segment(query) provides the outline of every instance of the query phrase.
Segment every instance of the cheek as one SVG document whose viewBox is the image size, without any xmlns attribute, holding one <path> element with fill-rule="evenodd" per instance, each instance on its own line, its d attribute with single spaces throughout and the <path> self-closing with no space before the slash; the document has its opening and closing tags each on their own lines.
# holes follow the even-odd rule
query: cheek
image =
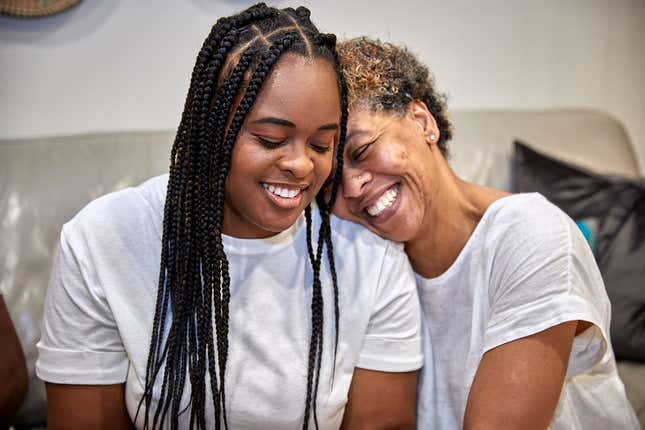
<svg viewBox="0 0 645 430">
<path fill-rule="evenodd" d="M 377 162 L 383 169 L 385 173 L 393 175 L 401 175 L 407 172 L 410 161 L 410 157 L 407 151 L 403 148 L 399 146 L 395 146 L 386 151 L 380 151 L 377 155 Z"/>
<path fill-rule="evenodd" d="M 369 228 L 369 224 L 365 222 L 361 216 L 361 214 L 353 212 L 343 196 L 342 184 L 339 188 L 335 203 L 332 212 L 337 216 L 343 219 L 357 223 L 362 225 Z"/>
<path fill-rule="evenodd" d="M 321 154 L 314 160 L 314 164 L 317 178 L 317 181 L 321 181 L 321 185 L 328 179 L 333 172 L 334 163 L 333 154 L 330 150 L 330 153 L 326 154 Z"/>
<path fill-rule="evenodd" d="M 277 164 L 277 153 L 273 152 L 267 151 L 260 147 L 254 142 L 243 139 L 239 139 L 234 148 L 231 159 L 231 163 L 229 169 L 229 174 L 234 173 L 238 176 L 253 178 L 267 173 L 271 168 Z"/>
<path fill-rule="evenodd" d="M 332 212 L 337 216 L 344 219 L 348 220 L 352 220 L 352 215 L 347 206 L 346 201 L 343 197 L 342 190 L 342 184 L 338 190 L 335 203 Z M 329 196 L 330 187 L 328 187 L 328 192 L 326 197 L 328 200 Z"/>
<path fill-rule="evenodd" d="M 398 133 L 395 137 L 389 151 L 383 157 L 383 163 L 390 166 L 393 174 L 397 174 L 403 176 L 415 176 L 417 177 L 426 175 L 425 161 L 427 158 L 428 147 L 423 138 L 413 133 Z"/>
<path fill-rule="evenodd" d="M 248 161 L 250 156 L 250 152 L 248 149 L 248 143 L 242 138 L 238 138 L 235 144 L 232 149 L 232 153 L 230 161 L 229 169 L 229 173 L 236 171 L 244 171 L 246 166 L 248 166 Z"/>
</svg>

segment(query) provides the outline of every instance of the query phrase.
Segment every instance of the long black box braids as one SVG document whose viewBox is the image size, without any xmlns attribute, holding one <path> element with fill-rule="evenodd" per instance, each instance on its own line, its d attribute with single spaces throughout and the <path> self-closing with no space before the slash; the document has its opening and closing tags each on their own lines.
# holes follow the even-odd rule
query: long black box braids
<svg viewBox="0 0 645 430">
<path fill-rule="evenodd" d="M 190 384 L 190 428 L 205 429 L 206 380 L 208 376 L 215 414 L 215 429 L 227 429 L 225 373 L 227 364 L 230 287 L 229 267 L 222 241 L 225 184 L 229 169 L 233 147 L 243 123 L 266 79 L 282 54 L 286 52 L 326 59 L 334 66 L 338 76 L 341 99 L 341 117 L 339 141 L 336 150 L 336 167 L 331 182 L 330 200 L 326 201 L 321 192 L 316 199 L 321 221 L 316 247 L 312 242 L 312 226 L 311 205 L 305 209 L 308 252 L 313 274 L 311 309 L 311 329 L 304 411 L 303 429 L 308 429 L 311 416 L 317 429 L 316 400 L 319 382 L 323 345 L 323 296 L 320 275 L 324 247 L 332 276 L 335 324 L 334 369 L 339 329 L 338 287 L 331 236 L 330 214 L 341 178 L 347 118 L 347 94 L 335 49 L 335 35 L 320 33 L 310 20 L 309 11 L 304 7 L 278 10 L 259 3 L 233 16 L 219 19 L 212 28 L 197 57 L 182 116 L 171 153 L 168 186 L 164 211 L 161 258 L 157 297 L 146 371 L 144 392 L 137 411 L 145 407 L 144 428 L 153 429 L 169 424 L 171 429 L 179 429 L 180 404 L 188 376 Z M 153 402 L 153 386 L 160 377 L 162 381 L 158 401 Z M 150 415 L 152 404 L 157 403 L 151 420 Z"/>
</svg>

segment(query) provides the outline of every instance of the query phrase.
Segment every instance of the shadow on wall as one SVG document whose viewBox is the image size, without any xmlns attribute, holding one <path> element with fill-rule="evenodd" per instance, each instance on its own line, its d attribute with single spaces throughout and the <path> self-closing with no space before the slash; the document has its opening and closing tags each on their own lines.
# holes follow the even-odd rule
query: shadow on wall
<svg viewBox="0 0 645 430">
<path fill-rule="evenodd" d="M 0 40 L 25 45 L 35 44 L 49 46 L 61 45 L 84 38 L 98 29 L 121 2 L 121 0 L 84 0 L 78 5 L 62 13 L 48 17 L 27 19 L 4 16 L 0 16 Z"/>
</svg>

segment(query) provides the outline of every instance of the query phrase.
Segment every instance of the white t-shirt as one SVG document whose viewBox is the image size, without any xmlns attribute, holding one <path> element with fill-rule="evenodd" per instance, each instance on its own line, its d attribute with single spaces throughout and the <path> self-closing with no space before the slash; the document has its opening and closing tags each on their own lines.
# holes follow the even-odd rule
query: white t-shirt
<svg viewBox="0 0 645 430">
<path fill-rule="evenodd" d="M 56 383 L 83 384 L 103 384 L 126 383 L 126 406 L 133 419 L 143 391 L 157 291 L 162 226 L 167 174 L 152 179 L 139 186 L 107 195 L 92 202 L 63 227 L 47 295 L 42 337 L 38 345 L 37 375 L 43 380 Z M 230 266 L 231 282 L 229 352 L 226 374 L 227 414 L 230 429 L 256 428 L 301 429 L 304 412 L 309 342 L 312 273 L 307 253 L 304 215 L 293 227 L 271 238 L 247 240 L 224 236 L 223 240 Z M 401 246 L 384 240 L 354 224 L 334 218 L 332 224 L 336 270 L 338 275 L 340 328 L 335 370 L 332 384 L 334 328 L 332 283 L 326 260 L 321 272 L 324 300 L 324 348 L 317 403 L 318 419 L 322 429 L 339 428 L 354 368 L 399 372 L 419 369 L 423 361 L 420 328 L 421 315 L 413 272 Z M 212 402 L 206 401 L 207 428 L 214 428 Z M 187 426 L 189 411 L 180 416 L 180 427 Z M 182 400 L 182 407 L 189 404 L 188 386 Z M 317 236 L 318 217 L 314 216 L 314 241 Z M 141 428 L 144 414 L 140 413 L 136 425 Z M 162 377 L 157 379 L 157 397 Z M 211 399 L 208 383 L 206 398 Z"/>
<path fill-rule="evenodd" d="M 610 304 L 599 272 L 588 244 L 573 221 L 538 193 L 513 195 L 497 200 L 487 210 L 453 265 L 441 275 L 430 280 L 417 275 L 419 292 L 429 337 L 424 335 L 425 362 L 419 385 L 418 429 L 462 429 L 467 400 L 474 377 L 484 353 L 502 344 L 537 333 L 560 323 L 575 320 L 589 321 L 594 325 L 575 338 L 562 393 L 550 428 L 554 430 L 612 430 L 640 428 L 625 394 L 624 387 L 618 376 L 609 338 Z"/>
</svg>

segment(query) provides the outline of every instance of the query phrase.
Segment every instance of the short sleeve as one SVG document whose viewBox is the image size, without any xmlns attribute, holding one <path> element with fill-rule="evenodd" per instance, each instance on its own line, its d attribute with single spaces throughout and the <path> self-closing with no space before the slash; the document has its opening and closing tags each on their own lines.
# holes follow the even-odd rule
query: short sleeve
<svg viewBox="0 0 645 430">
<path fill-rule="evenodd" d="M 88 259 L 83 236 L 73 229 L 73 221 L 64 226 L 61 234 L 60 243 L 55 256 L 46 298 L 41 340 L 37 344 L 39 354 L 36 365 L 37 374 L 43 381 L 67 384 L 111 384 L 124 382 L 127 375 L 128 361 L 119 332 L 104 294 L 97 281 L 91 266 L 85 263 Z"/>
<path fill-rule="evenodd" d="M 422 366 L 423 360 L 421 337 L 421 314 L 419 300 L 416 288 L 414 274 L 406 255 L 400 245 L 389 243 L 386 251 L 378 282 L 374 304 L 358 362 L 357 367 L 366 369 L 391 372 L 402 372 L 416 370 Z"/>
<path fill-rule="evenodd" d="M 484 352 L 508 342 L 532 335 L 564 322 L 580 320 L 592 323 L 592 327 L 574 339 L 567 376 L 572 376 L 585 372 L 601 360 L 607 349 L 610 306 L 599 271 L 589 247 L 576 226 L 567 216 L 541 197 L 537 205 L 532 205 L 530 214 L 517 214 L 503 230 L 490 257 L 495 262 L 491 269 L 489 287 L 490 313 L 484 341 Z"/>
</svg>

